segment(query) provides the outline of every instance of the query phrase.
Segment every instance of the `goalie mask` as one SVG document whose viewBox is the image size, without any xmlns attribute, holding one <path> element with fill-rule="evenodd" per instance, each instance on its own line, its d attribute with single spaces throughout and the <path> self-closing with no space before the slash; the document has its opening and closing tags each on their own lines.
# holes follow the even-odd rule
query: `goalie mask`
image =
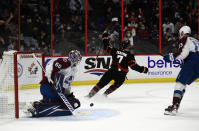
<svg viewBox="0 0 199 131">
<path fill-rule="evenodd" d="M 76 65 L 79 64 L 82 58 L 82 57 L 79 51 L 77 50 L 73 50 L 69 52 L 69 58 L 73 65 L 74 64 Z"/>
</svg>

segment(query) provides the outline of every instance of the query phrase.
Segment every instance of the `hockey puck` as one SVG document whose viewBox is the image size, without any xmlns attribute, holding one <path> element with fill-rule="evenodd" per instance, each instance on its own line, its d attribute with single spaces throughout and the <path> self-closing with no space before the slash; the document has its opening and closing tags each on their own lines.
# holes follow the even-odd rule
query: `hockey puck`
<svg viewBox="0 0 199 131">
<path fill-rule="evenodd" d="M 90 103 L 90 107 L 94 106 L 94 104 L 92 103 Z"/>
</svg>

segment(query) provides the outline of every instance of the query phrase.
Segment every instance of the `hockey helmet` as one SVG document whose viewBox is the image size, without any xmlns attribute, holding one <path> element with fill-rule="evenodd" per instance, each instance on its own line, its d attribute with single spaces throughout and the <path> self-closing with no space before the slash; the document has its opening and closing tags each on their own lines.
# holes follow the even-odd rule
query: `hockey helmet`
<svg viewBox="0 0 199 131">
<path fill-rule="evenodd" d="M 79 64 L 82 58 L 82 57 L 79 51 L 77 50 L 73 50 L 69 52 L 69 58 L 73 65 L 74 64 L 76 65 Z"/>
<path fill-rule="evenodd" d="M 182 26 L 179 31 L 179 38 L 181 39 L 184 35 L 185 34 L 191 34 L 191 28 L 188 26 Z"/>
<path fill-rule="evenodd" d="M 120 49 L 125 49 L 131 46 L 130 43 L 130 41 L 128 40 L 123 40 L 125 41 L 121 42 L 120 47 Z"/>
</svg>

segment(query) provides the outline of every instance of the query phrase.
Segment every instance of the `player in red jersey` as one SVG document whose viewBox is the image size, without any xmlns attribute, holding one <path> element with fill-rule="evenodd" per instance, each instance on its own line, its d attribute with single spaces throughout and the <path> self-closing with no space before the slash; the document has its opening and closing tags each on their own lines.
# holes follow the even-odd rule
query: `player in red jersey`
<svg viewBox="0 0 199 131">
<path fill-rule="evenodd" d="M 105 96 L 109 95 L 111 93 L 117 89 L 124 83 L 126 76 L 129 71 L 128 67 L 130 67 L 132 69 L 141 73 L 146 73 L 148 72 L 148 68 L 143 66 L 139 66 L 136 62 L 134 55 L 135 54 L 131 54 L 130 51 L 131 46 L 129 41 L 123 41 L 120 45 L 120 49 L 118 49 L 114 48 L 109 45 L 109 37 L 107 32 L 105 32 L 102 37 L 103 42 L 105 51 L 109 53 L 112 57 L 112 61 L 113 61 L 110 68 L 108 70 L 102 77 L 99 81 L 92 89 L 87 96 L 87 97 L 91 98 L 92 97 L 101 89 L 105 86 L 112 80 L 114 80 L 114 82 L 104 93 Z"/>
</svg>

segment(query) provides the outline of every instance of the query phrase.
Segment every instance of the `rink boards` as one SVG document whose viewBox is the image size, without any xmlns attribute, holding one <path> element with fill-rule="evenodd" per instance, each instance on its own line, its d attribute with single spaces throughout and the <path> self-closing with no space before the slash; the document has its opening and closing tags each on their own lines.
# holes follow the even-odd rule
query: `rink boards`
<svg viewBox="0 0 199 131">
<path fill-rule="evenodd" d="M 146 56 L 142 55 L 140 56 L 135 56 L 136 62 L 141 66 L 143 66 L 148 67 L 149 71 L 147 74 L 140 73 L 133 70 L 132 71 L 129 67 L 129 72 L 127 76 L 127 81 L 126 79 L 125 83 L 140 83 L 159 82 L 174 82 L 180 69 L 180 64 L 178 63 L 182 63 L 181 61 L 177 60 L 177 62 L 173 62 L 169 63 L 164 61 L 161 55 L 152 55 Z M 96 56 L 86 56 L 84 57 L 83 57 L 81 62 L 79 66 L 78 67 L 78 72 L 73 83 L 73 85 L 87 85 L 96 84 L 97 82 L 101 77 L 107 70 L 111 64 L 112 62 L 111 56 L 99 56 L 96 60 Z M 52 58 L 46 58 L 47 61 L 55 59 L 55 58 L 50 57 Z"/>
<path fill-rule="evenodd" d="M 126 79 L 125 83 L 144 83 L 165 82 L 175 82 L 177 75 L 180 70 L 180 65 L 177 63 L 181 63 L 181 61 L 174 62 L 170 63 L 166 62 L 162 59 L 162 56 L 156 55 L 151 55 L 149 56 L 143 55 L 139 56 L 135 56 L 136 62 L 141 66 L 143 66 L 148 67 L 149 71 L 147 74 L 140 73 L 130 69 Z M 99 56 L 96 60 L 96 56 L 84 56 L 81 62 L 79 66 L 78 64 L 78 71 L 76 74 L 74 81 L 71 85 L 92 85 L 96 84 L 103 74 L 107 71 L 110 66 L 112 62 L 111 56 Z M 31 89 L 40 87 L 39 83 L 41 79 L 42 74 L 41 67 L 35 61 L 29 62 L 31 61 L 23 61 L 23 63 L 18 63 L 18 75 L 20 84 L 19 88 L 22 89 Z M 45 60 L 45 64 L 58 58 L 59 57 L 46 57 Z M 11 78 L 8 79 L 13 79 L 13 76 L 9 75 L 6 76 Z M 12 83 L 10 87 L 14 87 Z M 34 69 L 38 69 L 36 70 L 34 72 Z M 198 82 L 199 80 L 195 80 Z"/>
</svg>

